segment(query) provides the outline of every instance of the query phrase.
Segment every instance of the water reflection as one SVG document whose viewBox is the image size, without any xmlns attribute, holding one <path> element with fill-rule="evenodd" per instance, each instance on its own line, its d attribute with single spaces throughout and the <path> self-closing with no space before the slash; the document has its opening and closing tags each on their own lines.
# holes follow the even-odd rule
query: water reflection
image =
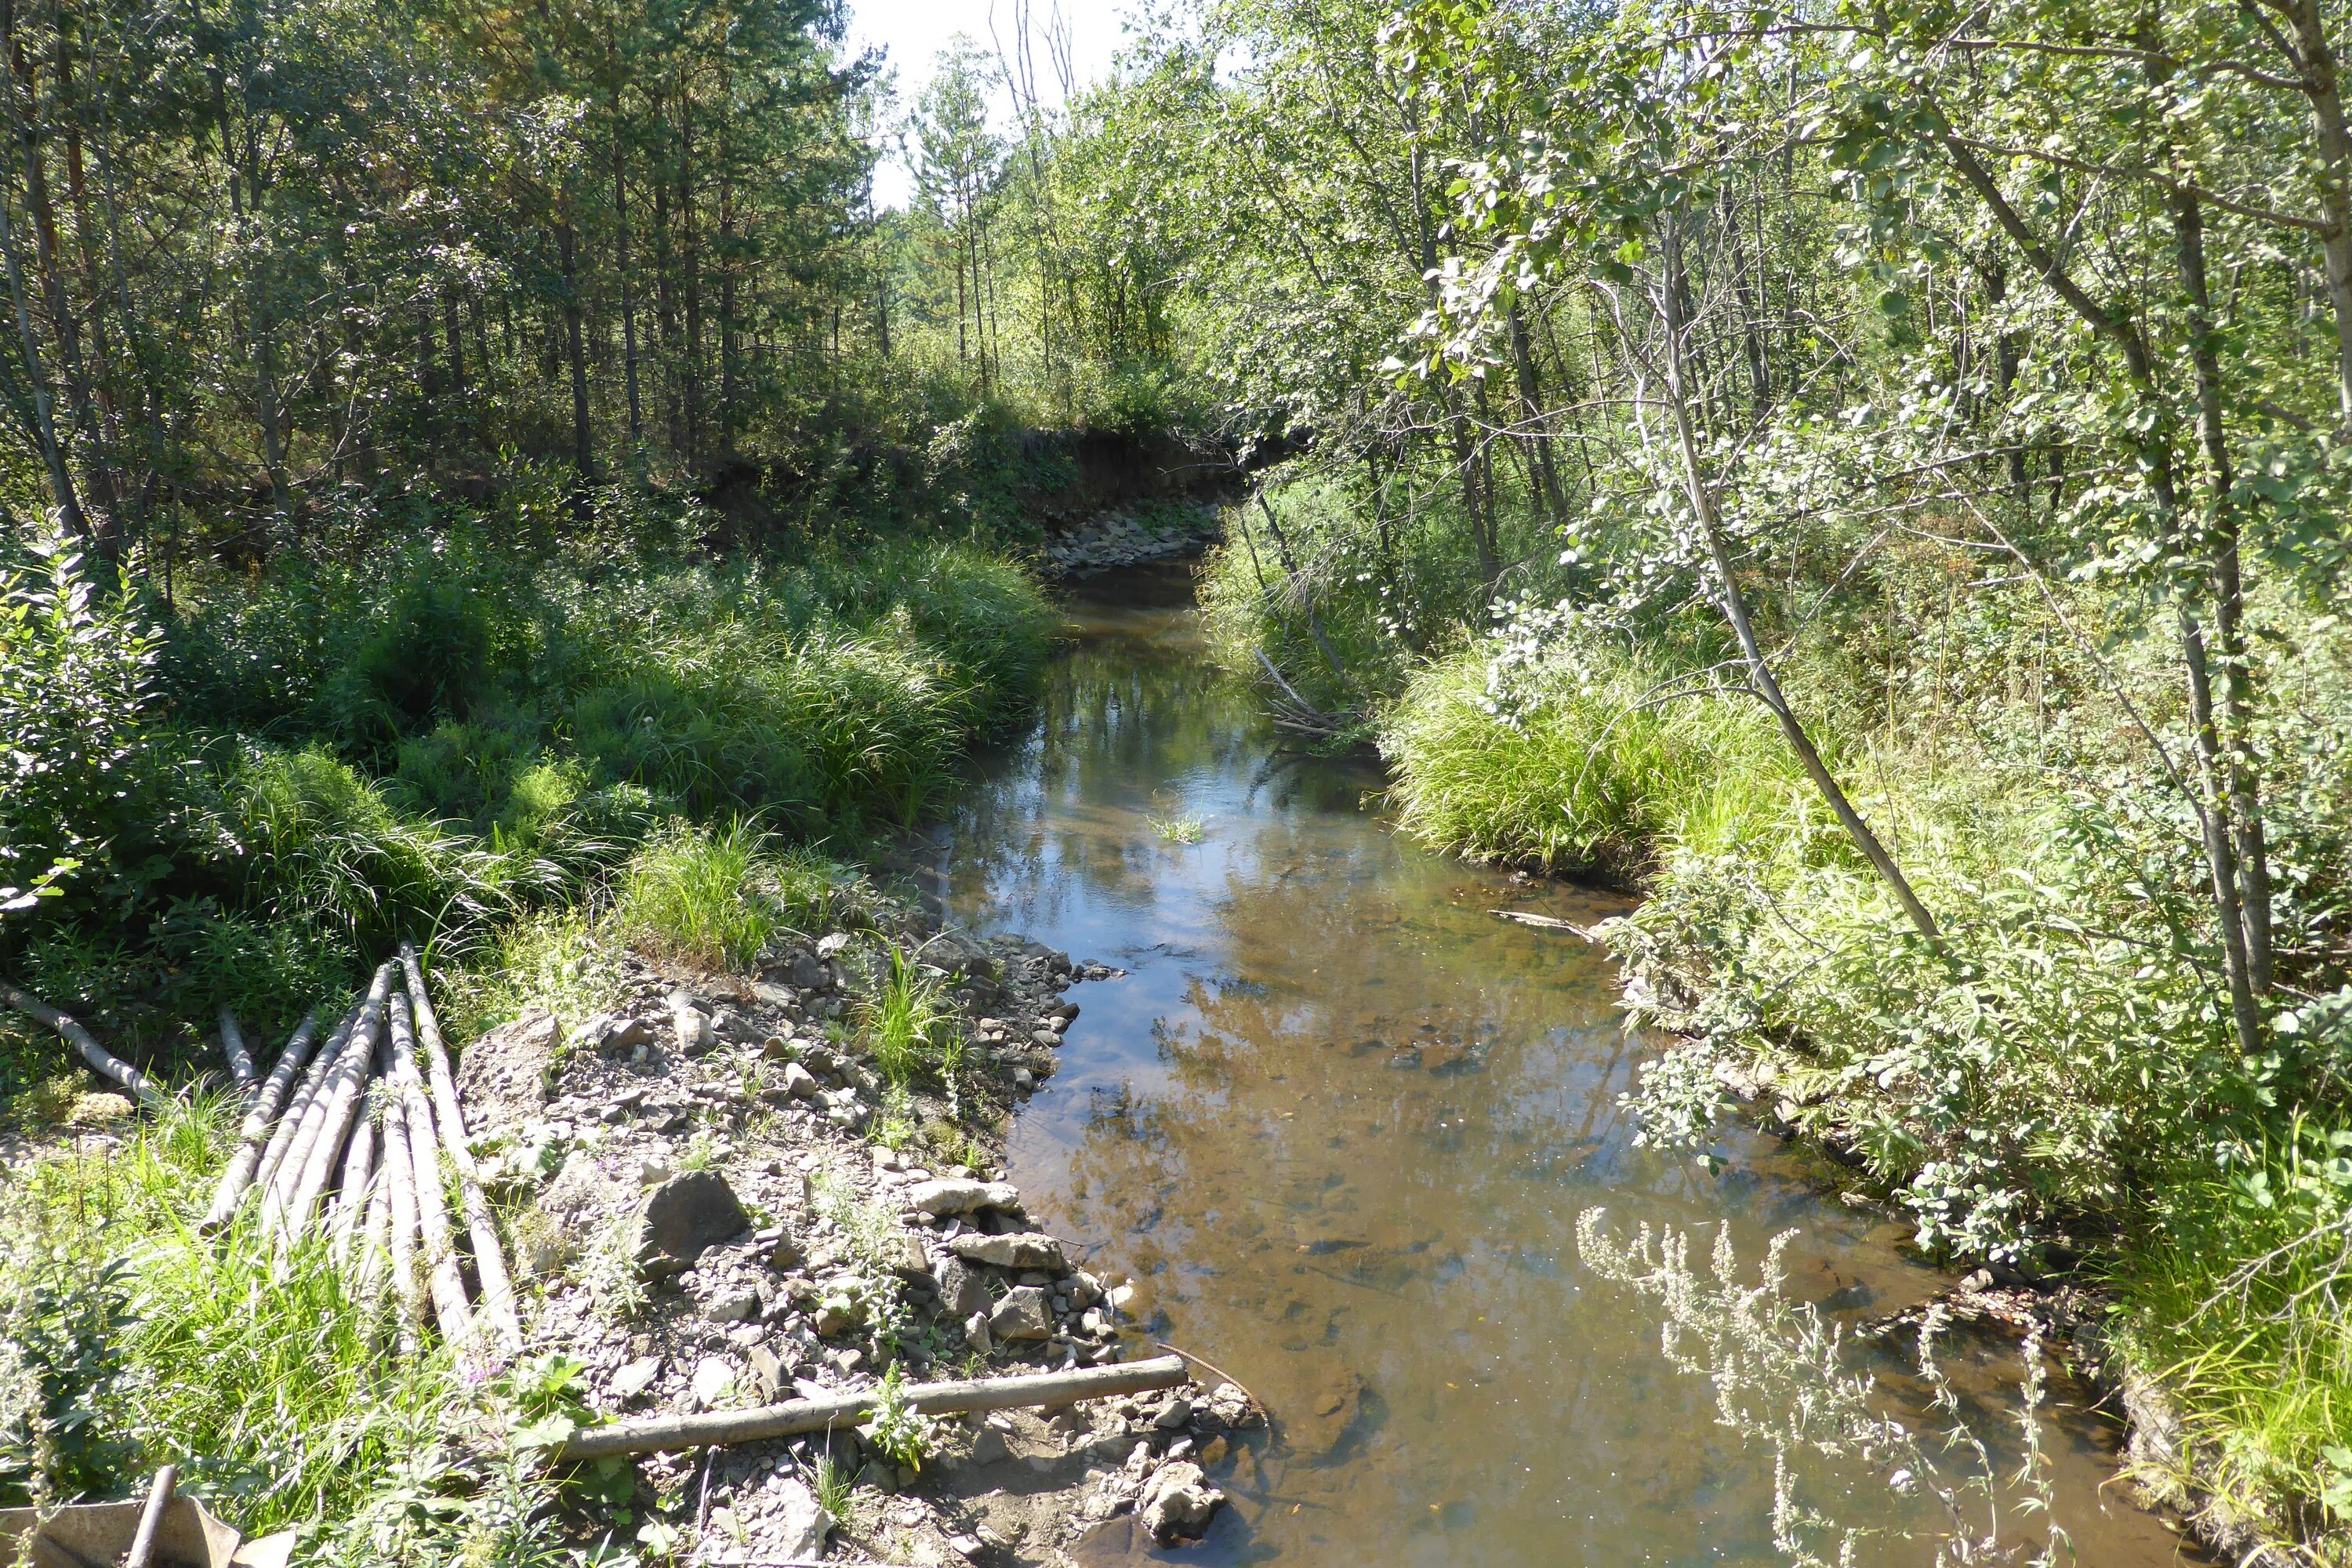
<svg viewBox="0 0 2352 1568">
<path fill-rule="evenodd" d="M 1017 1122 L 1011 1171 L 1041 1219 L 1143 1287 L 1138 1309 L 1174 1340 L 1224 1366 L 1283 1415 L 1283 1440 L 1229 1456 L 1223 1478 L 1236 1503 L 1188 1561 L 1429 1564 L 1770 1562 L 1769 1461 L 1714 1423 L 1709 1390 L 1664 1364 L 1650 1315 L 1576 1263 L 1575 1215 L 1602 1203 L 1624 1224 L 1726 1225 L 1751 1259 L 1780 1229 L 1802 1228 L 1790 1259 L 1796 1289 L 1844 1312 L 1876 1313 L 1918 1300 L 1933 1281 L 1899 1255 L 1893 1227 L 1818 1196 L 1769 1142 L 1735 1137 L 1721 1173 L 1636 1147 L 1620 1102 L 1642 1047 L 1620 1026 L 1603 964 L 1580 941 L 1495 920 L 1504 905 L 1589 922 L 1621 906 L 1602 895 L 1520 884 L 1426 854 L 1385 830 L 1366 803 L 1381 781 L 1366 766 L 1286 755 L 1248 700 L 1209 666 L 1177 579 L 1155 594 L 1074 605 L 1075 647 L 1057 666 L 1035 731 L 1005 755 L 928 850 L 942 897 L 974 928 L 1015 931 L 1132 973 L 1082 987 L 1061 1070 Z M 2104 1425 L 2080 1416 L 2052 1429 L 2064 1451 L 2063 1512 L 2085 1563 L 2125 1568 L 2169 1559 L 2172 1539 L 2153 1521 L 2102 1498 Z M 1916 1518 L 1877 1491 L 1828 1500 L 1853 1521 L 1895 1526 Z M 1165 842 L 1147 818 L 1201 818 L 1199 844 Z M 2014 1352 L 1995 1341 L 1955 1352 L 1990 1367 Z M 1103 1561 L 1141 1551 L 1117 1534 L 1081 1553 Z M 1885 1560 L 1925 1563 L 1926 1548 L 1888 1543 Z"/>
</svg>

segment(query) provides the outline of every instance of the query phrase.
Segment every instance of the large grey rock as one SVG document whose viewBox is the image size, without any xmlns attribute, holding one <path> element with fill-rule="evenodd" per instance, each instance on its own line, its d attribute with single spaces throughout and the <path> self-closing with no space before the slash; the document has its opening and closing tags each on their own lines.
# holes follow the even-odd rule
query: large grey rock
<svg viewBox="0 0 2352 1568">
<path fill-rule="evenodd" d="M 750 1321 L 761 1316 L 761 1301 L 757 1290 L 747 1286 L 737 1286 L 721 1290 L 705 1309 L 705 1317 L 715 1323 L 742 1323 Z"/>
<path fill-rule="evenodd" d="M 1052 1236 L 1030 1232 L 1002 1235 L 968 1235 L 955 1237 L 948 1244 L 955 1255 L 970 1262 L 979 1262 L 1003 1268 L 1062 1270 L 1065 1262 L 1060 1245 Z"/>
<path fill-rule="evenodd" d="M 822 989 L 828 982 L 827 971 L 816 955 L 805 950 L 793 952 L 783 966 L 784 982 L 796 992 L 805 992 Z"/>
<path fill-rule="evenodd" d="M 967 1178 L 950 1177 L 917 1183 L 903 1194 L 903 1203 L 926 1214 L 939 1216 L 969 1215 L 983 1208 L 1011 1209 L 1017 1206 L 1021 1198 L 1017 1188 L 1006 1183 L 985 1183 Z"/>
<path fill-rule="evenodd" d="M 984 1278 L 977 1268 L 960 1258 L 951 1257 L 941 1265 L 937 1274 L 943 1310 L 960 1320 L 989 1310 L 992 1303 Z"/>
<path fill-rule="evenodd" d="M 470 1128 L 477 1130 L 516 1123 L 544 1110 L 551 1097 L 562 1040 L 561 1025 L 552 1014 L 536 1008 L 479 1037 L 461 1054 L 457 1073 L 459 1093 Z"/>
<path fill-rule="evenodd" d="M 643 1394 L 659 1376 L 664 1363 L 660 1356 L 647 1356 L 626 1363 L 615 1372 L 606 1386 L 615 1399 L 625 1401 Z"/>
<path fill-rule="evenodd" d="M 987 1322 L 993 1339 L 1007 1342 L 1045 1340 L 1052 1337 L 1056 1326 L 1045 1291 L 1037 1287 L 1019 1287 L 1008 1293 L 990 1315 Z"/>
<path fill-rule="evenodd" d="M 1224 1500 L 1223 1493 L 1208 1484 L 1202 1468 L 1189 1461 L 1179 1461 L 1161 1467 L 1145 1485 L 1139 1505 L 1139 1518 L 1154 1538 L 1164 1543 L 1180 1539 L 1196 1539 L 1205 1531 L 1217 1506 Z"/>
<path fill-rule="evenodd" d="M 652 1276 L 677 1273 L 693 1266 L 709 1247 L 728 1240 L 749 1227 L 749 1217 L 729 1184 L 714 1171 L 690 1172 L 667 1179 L 649 1194 L 637 1214 L 632 1252 L 642 1270 Z"/>
</svg>

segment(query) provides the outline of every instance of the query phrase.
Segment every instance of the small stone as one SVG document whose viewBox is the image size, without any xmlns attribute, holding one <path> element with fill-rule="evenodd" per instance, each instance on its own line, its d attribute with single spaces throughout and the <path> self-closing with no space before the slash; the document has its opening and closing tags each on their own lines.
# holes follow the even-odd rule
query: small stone
<svg viewBox="0 0 2352 1568">
<path fill-rule="evenodd" d="M 745 1323 L 756 1319 L 761 1311 L 761 1300 L 757 1291 L 748 1287 L 739 1287 L 720 1292 L 705 1309 L 705 1315 L 709 1321 L 719 1323 Z"/>
<path fill-rule="evenodd" d="M 791 1098 L 803 1100 L 816 1099 L 824 1095 L 823 1086 L 809 1069 L 798 1062 L 787 1063 L 782 1074 L 782 1088 Z"/>
<path fill-rule="evenodd" d="M 989 1310 L 992 1303 L 984 1278 L 976 1268 L 960 1257 L 950 1257 L 942 1264 L 937 1275 L 943 1310 L 959 1320 Z"/>
<path fill-rule="evenodd" d="M 989 1354 L 993 1349 L 993 1340 L 985 1312 L 976 1310 L 965 1320 L 963 1326 L 967 1341 L 972 1350 L 982 1355 Z"/>
<path fill-rule="evenodd" d="M 1155 1539 L 1165 1543 L 1180 1539 L 1197 1539 L 1205 1530 L 1215 1509 L 1225 1500 L 1223 1493 L 1209 1484 L 1200 1466 L 1186 1459 L 1163 1466 L 1147 1481 L 1139 1503 L 1139 1519 Z"/>
<path fill-rule="evenodd" d="M 981 1182 L 950 1177 L 921 1182 L 908 1189 L 900 1200 L 908 1206 L 935 1216 L 969 1215 L 983 1208 L 1013 1209 L 1020 1203 L 1019 1190 L 1009 1184 Z"/>
<path fill-rule="evenodd" d="M 1062 1270 L 1065 1261 L 1060 1245 L 1054 1237 L 1041 1233 L 1031 1232 L 992 1236 L 977 1234 L 956 1237 L 948 1245 L 958 1258 L 1003 1268 Z"/>
<path fill-rule="evenodd" d="M 849 1303 L 838 1298 L 829 1298 L 819 1304 L 814 1315 L 814 1330 L 820 1338 L 833 1338 L 847 1331 L 856 1323 L 856 1315 Z"/>
<path fill-rule="evenodd" d="M 1046 1340 L 1054 1336 L 1055 1325 L 1045 1291 L 1035 1287 L 1019 1287 L 1008 1293 L 996 1306 L 986 1321 L 993 1337 L 1009 1342 Z"/>
<path fill-rule="evenodd" d="M 607 1389 L 617 1399 L 625 1401 L 643 1394 L 658 1377 L 664 1364 L 660 1356 L 646 1356 L 625 1363 L 608 1381 Z"/>
<path fill-rule="evenodd" d="M 900 1279 L 910 1281 L 929 1282 L 934 1279 L 929 1256 L 921 1240 L 914 1232 L 902 1229 L 896 1233 L 895 1238 L 884 1244 L 886 1267 Z"/>
<path fill-rule="evenodd" d="M 687 1173 L 665 1181 L 649 1194 L 638 1214 L 632 1254 L 643 1270 L 652 1275 L 677 1273 L 692 1267 L 709 1247 L 736 1236 L 748 1227 L 748 1216 L 726 1179 L 711 1170 Z"/>
<path fill-rule="evenodd" d="M 685 1054 L 696 1055 L 708 1050 L 716 1044 L 717 1037 L 709 1017 L 698 1008 L 688 1005 L 676 1008 L 672 1014 L 673 1033 L 678 1048 Z"/>
<path fill-rule="evenodd" d="M 766 1531 L 769 1538 L 768 1555 L 784 1562 L 814 1562 L 822 1558 L 834 1520 L 818 1501 L 813 1490 L 801 1480 L 787 1477 L 773 1484 L 770 1495 L 774 1498 L 772 1516 Z"/>
<path fill-rule="evenodd" d="M 1136 1287 L 1131 1284 L 1119 1284 L 1107 1292 L 1106 1299 L 1108 1305 L 1116 1311 L 1122 1312 L 1128 1311 L 1136 1299 L 1138 1294 Z"/>
<path fill-rule="evenodd" d="M 849 933 L 836 931 L 821 938 L 815 947 L 816 956 L 822 960 L 833 959 L 845 951 L 852 944 L 854 939 Z"/>
<path fill-rule="evenodd" d="M 1156 1429 L 1166 1431 L 1181 1428 L 1190 1421 L 1192 1412 L 1192 1405 L 1188 1397 L 1181 1394 L 1172 1394 L 1164 1400 L 1154 1413 L 1152 1424 Z"/>
<path fill-rule="evenodd" d="M 783 1384 L 784 1369 L 779 1357 L 764 1344 L 756 1344 L 746 1348 L 746 1362 L 759 1396 L 763 1400 L 772 1398 Z"/>
<path fill-rule="evenodd" d="M 691 1390 L 694 1402 L 703 1409 L 713 1408 L 734 1389 L 737 1373 L 731 1363 L 723 1358 L 709 1355 L 698 1362 L 692 1375 Z"/>
</svg>

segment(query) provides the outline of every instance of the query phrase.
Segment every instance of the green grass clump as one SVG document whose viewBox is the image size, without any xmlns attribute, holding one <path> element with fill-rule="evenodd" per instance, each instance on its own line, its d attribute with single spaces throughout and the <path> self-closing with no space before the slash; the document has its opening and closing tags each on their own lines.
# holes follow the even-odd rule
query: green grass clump
<svg viewBox="0 0 2352 1568">
<path fill-rule="evenodd" d="M 937 976 L 927 973 L 898 948 L 893 948 L 881 983 L 866 1006 L 862 1023 L 865 1043 L 878 1070 L 889 1084 L 902 1091 L 921 1074 L 931 1073 L 950 1085 L 964 1064 L 966 1046 L 954 1012 Z"/>
<path fill-rule="evenodd" d="M 1694 696 L 1660 701 L 1664 673 L 1619 656 L 1560 654 L 1532 669 L 1507 668 L 1482 644 L 1422 668 L 1385 717 L 1379 743 L 1398 773 L 1393 797 L 1406 828 L 1451 852 L 1564 871 L 1632 877 L 1665 845 L 1713 853 L 1746 847 L 1768 835 L 1804 784 L 1775 728 L 1760 710 Z"/>
<path fill-rule="evenodd" d="M 625 867 L 616 888 L 614 915 L 619 929 L 629 937 L 672 956 L 713 970 L 750 963 L 782 925 L 781 913 L 757 885 L 770 854 L 768 836 L 740 818 L 709 830 L 677 823 L 635 853 Z"/>
</svg>

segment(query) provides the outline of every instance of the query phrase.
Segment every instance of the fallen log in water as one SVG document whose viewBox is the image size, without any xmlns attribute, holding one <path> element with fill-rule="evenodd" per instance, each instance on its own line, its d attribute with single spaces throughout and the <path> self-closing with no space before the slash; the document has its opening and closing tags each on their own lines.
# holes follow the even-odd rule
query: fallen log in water
<svg viewBox="0 0 2352 1568">
<path fill-rule="evenodd" d="M 637 1420 L 578 1431 L 555 1455 L 565 1461 L 760 1441 L 854 1426 L 873 1414 L 877 1392 L 786 1402 L 749 1409 Z M 1033 1406 L 1049 1406 L 1175 1387 L 1190 1380 L 1184 1360 L 1171 1355 L 1109 1366 L 1038 1374 L 908 1385 L 901 1391 L 908 1408 L 927 1415 L 963 1414 Z"/>
<path fill-rule="evenodd" d="M 292 1082 L 308 1058 L 318 1022 L 315 1009 L 303 1018 L 248 1109 L 240 1127 L 239 1143 L 223 1174 L 201 1228 L 209 1232 L 224 1226 L 234 1215 L 243 1196 L 258 1172 L 266 1145 Z"/>
<path fill-rule="evenodd" d="M 107 1051 L 74 1017 L 4 982 L 0 982 L 0 1002 L 56 1030 L 79 1053 L 93 1070 L 130 1091 L 141 1103 L 152 1106 L 169 1104 L 169 1099 L 142 1072 Z"/>
</svg>

